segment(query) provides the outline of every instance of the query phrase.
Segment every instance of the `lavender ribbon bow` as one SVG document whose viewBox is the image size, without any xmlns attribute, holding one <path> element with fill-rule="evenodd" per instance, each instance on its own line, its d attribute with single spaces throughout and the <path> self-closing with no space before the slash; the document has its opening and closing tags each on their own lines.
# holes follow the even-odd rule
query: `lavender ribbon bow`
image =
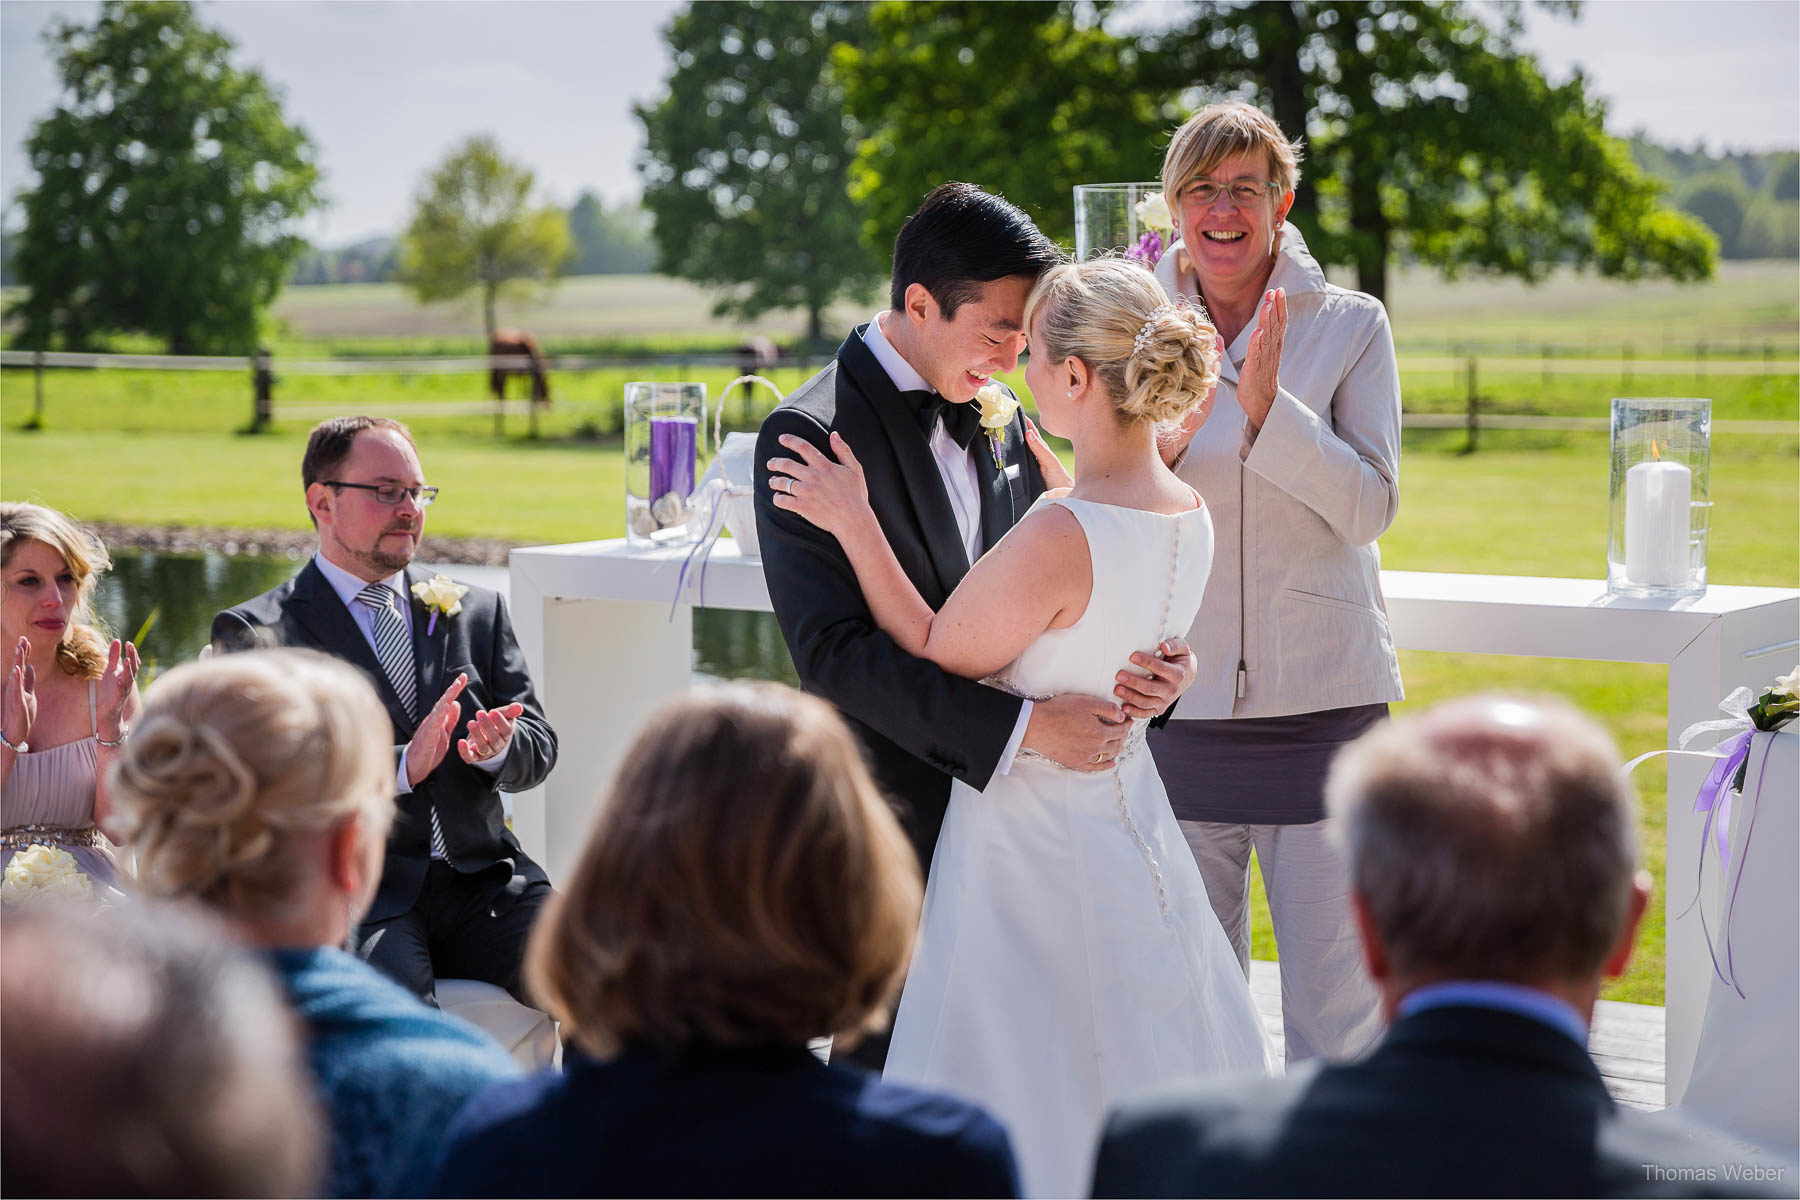
<svg viewBox="0 0 1800 1200">
<path fill-rule="evenodd" d="M 1694 723 L 1681 733 L 1676 750 L 1651 751 L 1628 762 L 1623 769 L 1626 775 L 1647 759 L 1661 755 L 1703 757 L 1715 760 L 1695 799 L 1693 813 L 1706 815 L 1701 837 L 1701 857 L 1696 876 L 1696 896 L 1678 917 L 1699 906 L 1703 933 L 1717 976 L 1744 997 L 1736 979 L 1730 939 L 1730 926 L 1742 873 L 1741 864 L 1737 878 L 1732 880 L 1724 911 L 1725 962 L 1723 967 L 1707 926 L 1704 905 L 1700 904 L 1707 841 L 1714 842 L 1723 878 L 1730 879 L 1730 826 L 1733 795 L 1738 774 L 1746 763 L 1756 729 L 1748 708 L 1757 698 L 1749 688 L 1738 687 L 1718 704 L 1729 717 Z M 1731 731 L 1729 739 L 1706 751 L 1689 751 L 1686 745 L 1705 733 Z M 1751 827 L 1745 830 L 1746 850 L 1754 822 L 1754 808 L 1751 814 Z"/>
</svg>

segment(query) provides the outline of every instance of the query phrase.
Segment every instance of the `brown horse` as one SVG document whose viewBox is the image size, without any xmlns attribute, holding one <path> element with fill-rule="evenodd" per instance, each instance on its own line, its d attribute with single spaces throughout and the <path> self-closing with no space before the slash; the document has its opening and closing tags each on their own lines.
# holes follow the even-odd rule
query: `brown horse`
<svg viewBox="0 0 1800 1200">
<path fill-rule="evenodd" d="M 496 402 L 504 400 L 506 382 L 509 376 L 530 374 L 531 382 L 531 398 L 534 403 L 548 406 L 551 400 L 548 380 L 546 359 L 535 336 L 526 331 L 511 329 L 498 329 L 492 334 L 489 353 L 492 359 L 515 358 L 529 358 L 530 364 L 528 368 L 494 361 L 491 370 L 490 387 Z"/>
</svg>

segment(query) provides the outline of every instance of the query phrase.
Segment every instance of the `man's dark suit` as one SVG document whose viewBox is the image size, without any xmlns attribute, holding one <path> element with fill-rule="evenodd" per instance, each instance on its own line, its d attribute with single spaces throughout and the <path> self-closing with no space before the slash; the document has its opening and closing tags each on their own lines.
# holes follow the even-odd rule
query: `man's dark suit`
<svg viewBox="0 0 1800 1200">
<path fill-rule="evenodd" d="M 928 866 L 945 815 L 953 776 L 979 789 L 987 784 L 1016 725 L 1023 702 L 1009 694 L 944 672 L 934 664 L 907 654 L 876 626 L 849 561 L 834 536 L 773 505 L 766 462 L 791 455 L 777 441 L 782 434 L 797 435 L 830 454 L 829 432 L 840 433 L 864 468 L 871 507 L 906 574 L 933 609 L 941 606 L 971 565 L 919 412 L 924 394 L 899 392 L 857 329 L 843 344 L 834 363 L 796 390 L 762 424 L 757 444 L 754 505 L 764 570 L 774 611 L 804 689 L 829 700 L 845 715 L 864 746 L 879 783 L 899 804 L 922 866 Z M 981 491 L 983 546 L 994 546 L 1045 489 L 1042 476 L 1024 441 L 1022 417 L 1016 414 L 1004 434 L 1000 469 L 982 432 L 971 445 Z"/>
<path fill-rule="evenodd" d="M 1097 1197 L 1218 1196 L 1621 1196 L 1777 1194 L 1726 1179 L 1721 1167 L 1746 1161 L 1744 1154 L 1671 1116 L 1624 1109 L 1610 1098 L 1594 1062 L 1569 1036 L 1532 1018 L 1488 1008 L 1440 1006 L 1401 1019 L 1365 1059 L 1328 1066 L 1314 1062 L 1283 1079 L 1228 1079 L 1172 1086 L 1116 1109 L 1103 1130 L 1092 1193 Z M 1658 1176 L 1656 1167 L 1702 1172 Z"/>
<path fill-rule="evenodd" d="M 506 827 L 499 790 L 522 791 L 540 784 L 554 765 L 558 744 L 538 702 L 499 594 L 471 586 L 456 617 L 439 616 L 431 633 L 431 614 L 409 589 L 431 575 L 414 566 L 406 571 L 419 714 L 422 718 L 460 673 L 468 676 L 450 748 L 436 768 L 408 794 L 395 797 L 398 810 L 388 841 L 382 880 L 362 932 L 415 909 L 433 871 L 449 880 L 449 871 L 476 884 L 468 908 L 485 907 L 489 917 L 499 921 L 522 903 L 532 912 L 548 891 L 547 878 Z M 348 608 L 315 562 L 310 562 L 295 577 L 271 591 L 217 615 L 211 630 L 216 652 L 275 646 L 304 647 L 326 652 L 360 669 L 378 692 L 391 718 L 396 758 L 417 729 Z M 500 930 L 442 964 L 441 975 L 487 979 L 518 993 L 517 970 L 530 911 L 519 911 L 518 931 Z M 462 760 L 454 744 L 478 710 L 522 704 L 501 770 L 492 774 Z M 430 862 L 429 808 L 436 805 L 449 857 L 449 866 Z M 431 981 L 415 975 L 400 981 L 425 994 Z M 400 976 L 395 964 L 373 955 L 370 960 Z"/>
</svg>

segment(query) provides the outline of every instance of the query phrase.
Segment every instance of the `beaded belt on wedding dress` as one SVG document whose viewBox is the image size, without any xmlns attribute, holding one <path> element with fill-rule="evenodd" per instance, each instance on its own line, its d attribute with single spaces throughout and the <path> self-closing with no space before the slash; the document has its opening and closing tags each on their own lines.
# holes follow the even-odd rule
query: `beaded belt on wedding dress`
<svg viewBox="0 0 1800 1200">
<path fill-rule="evenodd" d="M 101 845 L 101 836 L 95 826 L 74 827 L 43 824 L 28 824 L 0 829 L 0 850 L 17 852 L 37 844 L 61 846 L 67 848 L 93 848 Z"/>
</svg>

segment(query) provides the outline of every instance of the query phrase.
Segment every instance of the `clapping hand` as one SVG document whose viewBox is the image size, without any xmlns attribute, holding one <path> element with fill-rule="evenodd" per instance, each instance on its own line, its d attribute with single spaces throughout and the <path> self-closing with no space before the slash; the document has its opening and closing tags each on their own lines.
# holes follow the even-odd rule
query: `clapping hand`
<svg viewBox="0 0 1800 1200">
<path fill-rule="evenodd" d="M 1278 390 L 1278 371 L 1288 319 L 1285 288 L 1266 292 L 1259 308 L 1257 328 L 1252 332 L 1244 367 L 1240 372 L 1237 393 L 1239 403 L 1253 429 L 1260 430 L 1269 413 Z"/>
<path fill-rule="evenodd" d="M 473 764 L 492 758 L 506 748 L 513 732 L 514 723 L 523 711 L 523 705 L 515 702 L 496 710 L 481 710 L 467 724 L 467 736 L 458 741 L 458 751 L 464 761 Z"/>
<path fill-rule="evenodd" d="M 125 713 L 134 695 L 141 664 L 139 654 L 133 643 L 115 639 L 110 643 L 106 665 L 96 687 L 97 731 L 102 741 L 117 742 L 123 734 Z"/>
<path fill-rule="evenodd" d="M 409 786 L 415 787 L 442 761 L 452 738 L 456 720 L 460 713 L 458 698 L 467 685 L 468 675 L 461 672 L 419 724 L 405 751 L 405 762 Z"/>
<path fill-rule="evenodd" d="M 21 636 L 16 647 L 3 698 L 3 710 L 0 714 L 0 732 L 4 733 L 6 740 L 17 746 L 25 746 L 37 714 L 37 698 L 35 694 L 35 671 L 29 660 L 29 643 L 27 638 Z"/>
<path fill-rule="evenodd" d="M 834 431 L 829 437 L 835 460 L 802 438 L 791 434 L 780 437 L 781 446 L 799 455 L 800 459 L 776 458 L 767 462 L 775 507 L 798 514 L 812 524 L 842 539 L 865 521 L 873 521 L 863 469 L 841 435 Z"/>
</svg>

